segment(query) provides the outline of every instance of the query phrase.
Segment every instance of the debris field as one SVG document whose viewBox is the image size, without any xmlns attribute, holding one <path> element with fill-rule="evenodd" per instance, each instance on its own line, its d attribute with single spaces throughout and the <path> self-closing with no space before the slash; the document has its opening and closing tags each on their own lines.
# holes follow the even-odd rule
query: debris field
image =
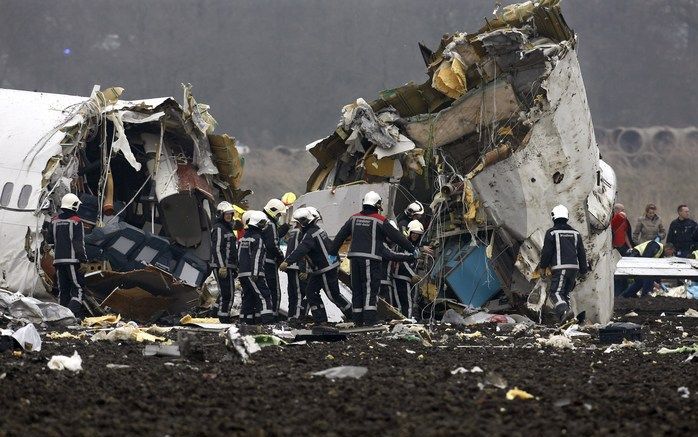
<svg viewBox="0 0 698 437">
<path fill-rule="evenodd" d="M 667 298 L 617 299 L 614 320 L 642 324 L 643 342 L 611 346 L 600 343 L 594 328 L 582 328 L 590 337 L 572 337 L 573 349 L 544 346 L 536 339 L 546 339 L 562 331 L 537 325 L 515 333 L 493 323 L 465 326 L 435 324 L 428 347 L 422 340 L 391 339 L 387 333 L 353 334 L 346 341 L 265 347 L 243 365 L 236 353 L 226 350 L 224 338 L 217 333 L 194 333 L 191 341 L 197 343 L 187 358 L 143 356 L 144 343 L 64 339 L 50 340 L 42 331 L 42 351 L 0 354 L 0 435 L 126 435 L 131 434 L 172 435 L 183 430 L 198 435 L 349 435 L 366 434 L 401 435 L 503 434 L 512 435 L 605 435 L 610 434 L 690 435 L 698 426 L 696 360 L 688 353 L 658 353 L 659 349 L 694 345 L 698 337 L 698 318 L 683 316 L 689 308 L 698 309 L 696 300 Z M 52 355 L 72 355 L 76 350 L 83 359 L 81 372 L 48 370 L 47 363 Z M 312 373 L 339 366 L 364 366 L 368 371 L 358 378 L 330 379 Z M 166 336 L 177 339 L 172 331 Z"/>
</svg>

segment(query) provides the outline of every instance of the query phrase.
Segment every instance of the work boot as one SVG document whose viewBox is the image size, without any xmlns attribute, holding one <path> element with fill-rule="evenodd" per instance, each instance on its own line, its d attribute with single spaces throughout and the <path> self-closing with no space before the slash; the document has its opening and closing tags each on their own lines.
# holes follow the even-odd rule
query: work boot
<svg viewBox="0 0 698 437">
<path fill-rule="evenodd" d="M 571 320 L 575 317 L 574 313 L 571 308 L 568 307 L 566 311 L 563 314 L 561 318 L 561 323 L 565 323 Z"/>
<path fill-rule="evenodd" d="M 295 329 L 299 329 L 303 327 L 305 325 L 304 324 L 300 319 L 296 318 L 290 318 L 288 321 L 288 326 Z"/>
</svg>

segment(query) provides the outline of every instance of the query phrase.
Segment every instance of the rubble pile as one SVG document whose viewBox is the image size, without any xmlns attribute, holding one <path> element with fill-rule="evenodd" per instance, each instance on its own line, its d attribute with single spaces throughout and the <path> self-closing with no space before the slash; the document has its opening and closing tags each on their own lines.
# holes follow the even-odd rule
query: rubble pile
<svg viewBox="0 0 698 437">
<path fill-rule="evenodd" d="M 339 124 L 331 135 L 306 146 L 319 164 L 306 183 L 308 192 L 297 200 L 296 206 L 312 205 L 322 211 L 326 229 L 332 238 L 346 217 L 360 208 L 360 196 L 370 188 L 389 200 L 383 205 L 388 217 L 396 215 L 415 199 L 429 206 L 430 225 L 424 242 L 437 249 L 434 256 L 426 261 L 420 270 L 430 279 L 419 286 L 426 298 L 457 298 L 461 303 L 479 308 L 502 289 L 513 301 L 515 295 L 527 295 L 532 290 L 544 232 L 550 225 L 550 211 L 555 204 L 564 204 L 570 209 L 570 224 L 582 234 L 593 272 L 577 287 L 573 304 L 593 321 L 608 321 L 612 311 L 612 266 L 609 223 L 616 190 L 614 170 L 600 159 L 575 49 L 576 37 L 563 18 L 558 0 L 548 0 L 505 6 L 477 32 L 445 35 L 435 51 L 419 44 L 429 78 L 422 84 L 412 83 L 382 92 L 376 100 L 359 99 L 343 108 Z"/>
</svg>

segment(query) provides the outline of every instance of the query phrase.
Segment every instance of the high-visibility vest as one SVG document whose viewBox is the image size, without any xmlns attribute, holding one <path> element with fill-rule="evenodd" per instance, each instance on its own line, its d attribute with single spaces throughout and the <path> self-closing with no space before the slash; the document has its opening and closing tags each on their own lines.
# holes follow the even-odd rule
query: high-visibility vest
<svg viewBox="0 0 698 437">
<path fill-rule="evenodd" d="M 633 250 L 637 251 L 640 255 L 640 256 L 644 256 L 644 254 L 646 247 L 651 243 L 655 241 L 653 240 L 649 240 L 647 241 L 642 243 L 634 247 Z M 660 258 L 662 256 L 664 247 L 662 243 L 657 243 L 659 246 L 659 251 L 652 257 L 656 258 Z"/>
<path fill-rule="evenodd" d="M 692 257 L 693 259 L 697 259 L 698 261 L 698 250 L 697 250 L 692 253 Z"/>
</svg>

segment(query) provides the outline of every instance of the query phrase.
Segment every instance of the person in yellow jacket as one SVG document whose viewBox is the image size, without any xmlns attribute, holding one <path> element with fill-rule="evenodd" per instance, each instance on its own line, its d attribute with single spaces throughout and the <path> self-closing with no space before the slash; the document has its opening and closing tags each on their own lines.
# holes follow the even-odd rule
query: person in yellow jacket
<svg viewBox="0 0 698 437">
<path fill-rule="evenodd" d="M 636 246 L 627 253 L 627 256 L 635 257 L 654 258 L 660 258 L 663 256 L 669 257 L 674 256 L 674 248 L 671 243 L 663 244 L 659 242 L 655 239 L 644 242 Z M 660 278 L 648 277 L 650 278 L 641 278 L 635 277 L 632 284 L 623 292 L 622 297 L 636 297 L 639 290 L 642 290 L 641 295 L 647 295 L 654 289 L 654 283 L 659 281 Z"/>
</svg>

